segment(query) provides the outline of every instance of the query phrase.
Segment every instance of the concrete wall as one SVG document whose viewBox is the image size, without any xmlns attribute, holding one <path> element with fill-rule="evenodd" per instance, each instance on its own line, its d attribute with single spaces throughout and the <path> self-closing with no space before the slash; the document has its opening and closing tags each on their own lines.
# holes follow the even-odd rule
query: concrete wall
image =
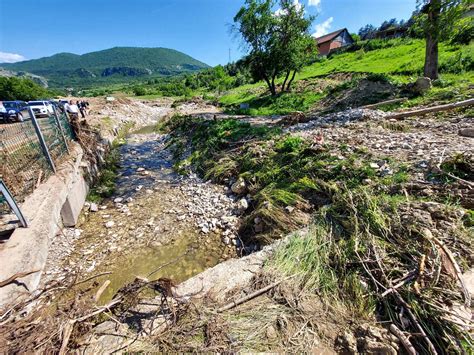
<svg viewBox="0 0 474 355">
<path fill-rule="evenodd" d="M 0 281 L 5 280 L 17 273 L 38 270 L 38 272 L 26 277 L 18 279 L 16 283 L 0 288 L 0 308 L 13 302 L 20 297 L 27 295 L 38 287 L 47 258 L 51 239 L 63 225 L 63 220 L 65 226 L 74 226 L 84 203 L 88 190 L 88 186 L 84 178 L 83 171 L 87 164 L 83 159 L 83 152 L 80 146 L 74 143 L 71 147 L 71 158 L 58 168 L 58 173 L 52 176 L 29 196 L 20 207 L 29 224 L 29 228 L 17 228 L 0 252 Z"/>
</svg>

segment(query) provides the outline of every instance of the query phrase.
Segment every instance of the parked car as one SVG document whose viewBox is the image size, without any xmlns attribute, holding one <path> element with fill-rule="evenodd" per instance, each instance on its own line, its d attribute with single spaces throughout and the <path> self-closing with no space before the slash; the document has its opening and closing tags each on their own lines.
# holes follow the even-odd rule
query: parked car
<svg viewBox="0 0 474 355">
<path fill-rule="evenodd" d="M 0 113 L 1 117 L 5 123 L 14 122 L 14 121 L 21 122 L 29 118 L 28 106 L 26 102 L 16 100 L 18 101 L 3 101 L 4 112 Z"/>
<path fill-rule="evenodd" d="M 28 104 L 32 109 L 36 117 L 47 117 L 53 114 L 54 112 L 52 104 L 48 101 L 29 101 Z"/>
</svg>

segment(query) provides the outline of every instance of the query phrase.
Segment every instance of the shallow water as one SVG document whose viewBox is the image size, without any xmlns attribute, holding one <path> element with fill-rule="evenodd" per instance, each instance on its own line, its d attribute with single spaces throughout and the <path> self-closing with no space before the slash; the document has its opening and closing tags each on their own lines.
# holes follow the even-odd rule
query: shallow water
<svg viewBox="0 0 474 355">
<path fill-rule="evenodd" d="M 212 233 L 205 235 L 201 234 L 192 221 L 184 220 L 177 220 L 177 215 L 168 212 L 173 209 L 180 209 L 187 202 L 179 187 L 187 181 L 172 170 L 172 162 L 170 154 L 166 151 L 163 136 L 152 133 L 135 133 L 128 138 L 127 143 L 120 148 L 121 157 L 119 175 L 114 196 L 106 202 L 107 209 L 94 213 L 89 213 L 80 227 L 84 232 L 82 250 L 93 249 L 94 251 L 85 255 L 76 252 L 76 258 L 87 258 L 86 266 L 97 261 L 94 273 L 107 271 L 113 273 L 95 280 L 101 284 L 107 280 L 112 282 L 101 297 L 101 302 L 108 302 L 122 286 L 134 280 L 137 276 L 155 280 L 164 276 L 178 284 L 228 258 L 231 253 L 222 242 L 220 236 Z M 113 202 L 115 197 L 127 198 L 131 197 L 134 201 L 127 204 L 130 211 L 130 216 L 118 210 Z M 104 227 L 105 222 L 111 220 L 115 221 L 115 227 L 108 229 Z"/>
</svg>

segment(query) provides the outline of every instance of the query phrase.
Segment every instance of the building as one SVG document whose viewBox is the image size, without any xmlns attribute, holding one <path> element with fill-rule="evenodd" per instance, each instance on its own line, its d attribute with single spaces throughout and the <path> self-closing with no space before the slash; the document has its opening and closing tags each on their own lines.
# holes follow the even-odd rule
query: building
<svg viewBox="0 0 474 355">
<path fill-rule="evenodd" d="M 338 48 L 344 47 L 352 44 L 355 42 L 354 40 L 346 28 L 333 32 L 315 39 L 317 44 L 318 50 L 320 55 L 327 55 L 332 51 Z"/>
</svg>

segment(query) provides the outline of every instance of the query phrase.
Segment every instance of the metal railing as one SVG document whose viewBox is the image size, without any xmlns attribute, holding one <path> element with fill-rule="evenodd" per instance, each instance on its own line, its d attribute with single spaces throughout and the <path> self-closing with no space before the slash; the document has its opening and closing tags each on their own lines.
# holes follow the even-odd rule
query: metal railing
<svg viewBox="0 0 474 355">
<path fill-rule="evenodd" d="M 54 110 L 54 114 L 44 118 L 37 118 L 30 107 L 29 112 L 29 119 L 22 122 L 0 125 L 0 176 L 16 201 L 21 202 L 43 181 L 56 172 L 56 167 L 69 152 L 69 145 L 73 138 L 74 134 L 66 114 Z M 4 213 L 7 207 L 4 199 L 0 198 L 0 212 Z"/>
</svg>

